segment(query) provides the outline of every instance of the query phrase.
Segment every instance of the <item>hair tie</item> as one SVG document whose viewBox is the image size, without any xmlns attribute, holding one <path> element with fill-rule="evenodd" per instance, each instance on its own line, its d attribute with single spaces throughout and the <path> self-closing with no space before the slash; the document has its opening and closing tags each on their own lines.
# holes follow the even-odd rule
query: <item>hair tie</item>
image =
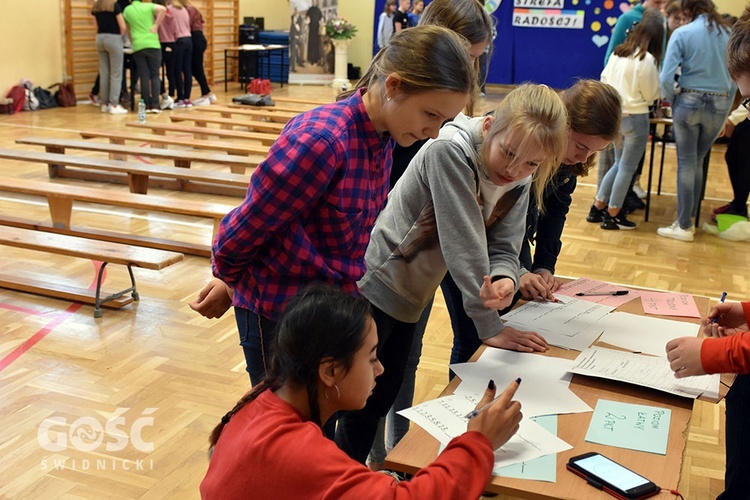
<svg viewBox="0 0 750 500">
<path fill-rule="evenodd" d="M 221 418 L 221 420 L 222 424 L 226 425 L 229 422 L 232 415 L 232 412 L 230 411 Z"/>
</svg>

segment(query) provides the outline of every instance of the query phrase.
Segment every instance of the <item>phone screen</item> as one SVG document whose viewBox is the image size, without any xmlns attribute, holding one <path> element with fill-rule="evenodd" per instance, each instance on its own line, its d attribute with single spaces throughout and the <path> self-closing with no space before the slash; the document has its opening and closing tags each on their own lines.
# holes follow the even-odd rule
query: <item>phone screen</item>
<svg viewBox="0 0 750 500">
<path fill-rule="evenodd" d="M 650 481 L 615 462 L 601 455 L 597 454 L 589 457 L 578 460 L 575 462 L 580 468 L 601 479 L 611 484 L 624 492 L 649 483 Z"/>
</svg>

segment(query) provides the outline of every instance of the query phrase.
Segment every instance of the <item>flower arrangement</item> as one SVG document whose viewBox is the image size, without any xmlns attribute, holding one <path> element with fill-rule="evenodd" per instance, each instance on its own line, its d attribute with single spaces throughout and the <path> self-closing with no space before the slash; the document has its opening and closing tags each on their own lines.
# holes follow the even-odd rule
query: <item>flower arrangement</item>
<svg viewBox="0 0 750 500">
<path fill-rule="evenodd" d="M 340 40 L 344 40 L 353 38 L 358 29 L 348 21 L 342 18 L 333 18 L 326 23 L 326 33 L 331 39 Z"/>
</svg>

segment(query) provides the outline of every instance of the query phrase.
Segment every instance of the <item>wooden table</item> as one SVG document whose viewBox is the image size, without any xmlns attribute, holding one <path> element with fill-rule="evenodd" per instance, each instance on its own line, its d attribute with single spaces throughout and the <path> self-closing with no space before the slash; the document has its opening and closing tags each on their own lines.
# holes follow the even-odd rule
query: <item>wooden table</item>
<svg viewBox="0 0 750 500">
<path fill-rule="evenodd" d="M 655 482 L 659 486 L 673 489 L 678 487 L 693 404 L 693 400 L 638 386 L 611 380 L 574 375 L 570 385 L 570 389 L 594 409 L 599 398 L 629 403 L 656 406 L 670 409 L 672 413 L 666 456 L 586 442 L 585 437 L 593 413 L 562 414 L 558 416 L 558 436 L 574 447 L 570 450 L 557 454 L 557 477 L 555 483 L 493 476 L 486 490 L 520 498 L 543 499 L 612 499 L 609 495 L 590 486 L 581 478 L 566 470 L 565 466 L 569 458 L 590 451 L 599 452 Z M 408 433 L 387 457 L 385 463 L 386 468 L 413 474 L 436 458 L 439 447 L 439 442 L 418 425 L 412 425 Z M 580 353 L 553 347 L 545 354 L 574 360 Z M 616 310 L 639 314 L 643 314 L 640 300 L 634 299 Z M 696 296 L 695 300 L 701 313 L 705 316 L 709 306 L 709 298 Z M 447 387 L 442 395 L 451 394 L 460 382 L 457 377 Z M 699 329 L 699 319 L 664 317 L 670 319 L 696 323 L 696 333 Z M 655 498 L 674 498 L 670 494 L 663 492 Z M 476 360 L 483 350 L 484 346 L 477 351 L 472 360 Z"/>
</svg>

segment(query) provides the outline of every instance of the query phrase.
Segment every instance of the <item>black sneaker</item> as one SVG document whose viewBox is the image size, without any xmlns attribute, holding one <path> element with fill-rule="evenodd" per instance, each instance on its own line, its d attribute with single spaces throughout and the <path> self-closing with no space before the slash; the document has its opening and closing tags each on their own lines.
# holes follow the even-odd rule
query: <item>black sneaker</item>
<svg viewBox="0 0 750 500">
<path fill-rule="evenodd" d="M 605 212 L 603 220 L 600 225 L 601 228 L 607 230 L 617 230 L 621 229 L 626 230 L 631 230 L 636 229 L 637 225 L 633 222 L 628 220 L 623 210 L 621 210 L 618 215 L 613 217 L 606 213 Z"/>
<path fill-rule="evenodd" d="M 586 218 L 587 221 L 591 223 L 597 223 L 602 222 L 604 215 L 606 212 L 606 207 L 603 209 L 597 209 L 595 205 L 592 205 L 590 209 L 589 213 Z"/>
</svg>

